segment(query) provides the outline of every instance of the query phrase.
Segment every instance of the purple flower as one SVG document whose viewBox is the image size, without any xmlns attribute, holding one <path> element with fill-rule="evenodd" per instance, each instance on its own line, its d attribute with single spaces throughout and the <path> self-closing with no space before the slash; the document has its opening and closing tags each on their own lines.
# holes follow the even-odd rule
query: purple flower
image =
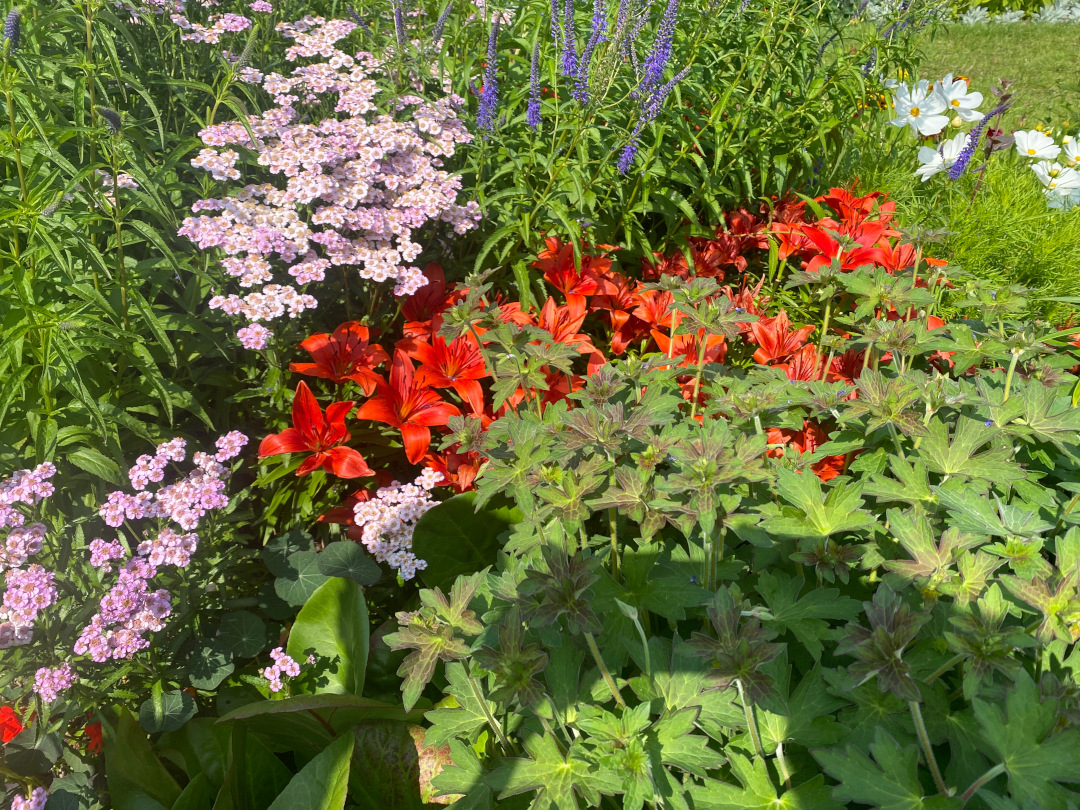
<svg viewBox="0 0 1080 810">
<path fill-rule="evenodd" d="M 617 163 L 617 168 L 620 174 L 626 174 L 633 163 L 638 147 L 638 142 L 644 126 L 654 120 L 659 113 L 667 96 L 677 83 L 682 80 L 689 71 L 689 66 L 681 71 L 667 83 L 655 90 L 642 105 L 637 123 L 628 142 L 624 147 Z"/>
<path fill-rule="evenodd" d="M 750 4 L 750 0 L 741 0 L 740 4 L 736 11 L 736 16 L 740 15 L 748 8 Z"/>
<path fill-rule="evenodd" d="M 963 175 L 971 161 L 982 135 L 984 129 L 992 117 L 1004 111 L 1008 107 L 1008 102 L 1003 101 L 985 115 L 968 134 L 965 144 L 959 155 L 949 171 L 950 180 L 956 180 Z"/>
<path fill-rule="evenodd" d="M 406 36 L 401 0 L 393 0 L 394 27 L 396 40 L 398 46 L 404 46 L 406 42 Z"/>
<path fill-rule="evenodd" d="M 453 7 L 453 3 L 452 0 L 450 1 L 442 12 L 436 22 L 432 36 L 433 41 L 437 42 L 442 39 L 443 32 L 445 25 Z"/>
<path fill-rule="evenodd" d="M 590 36 L 584 49 L 577 67 L 573 95 L 583 105 L 588 103 L 589 93 L 589 77 L 592 58 L 598 44 L 606 39 L 607 22 L 606 11 L 602 0 L 594 0 L 594 8 Z"/>
<path fill-rule="evenodd" d="M 21 34 L 21 11 L 17 8 L 10 11 L 6 18 L 3 29 L 3 43 L 9 44 L 11 53 L 15 53 L 19 46 Z"/>
<path fill-rule="evenodd" d="M 562 42 L 563 46 L 562 73 L 563 77 L 575 77 L 577 69 L 576 35 L 574 25 L 574 9 L 573 0 L 565 0 L 563 24 L 564 28 Z"/>
<path fill-rule="evenodd" d="M 530 95 L 526 115 L 527 124 L 534 130 L 539 128 L 541 121 L 541 109 L 539 75 L 539 41 L 534 46 L 531 63 L 530 74 Z"/>
<path fill-rule="evenodd" d="M 560 19 L 559 0 L 551 0 L 551 33 L 554 44 L 558 48 L 562 38 L 562 30 L 561 32 L 562 23 Z"/>
<path fill-rule="evenodd" d="M 477 117 L 477 124 L 480 129 L 491 131 L 495 128 L 497 110 L 498 106 L 498 86 L 496 76 L 496 48 L 498 33 L 498 20 L 493 23 L 490 33 L 487 54 L 487 62 L 484 75 L 484 84 L 479 93 L 479 107 Z"/>
<path fill-rule="evenodd" d="M 874 46 L 871 51 L 869 60 L 864 65 L 862 69 L 862 74 L 864 78 L 870 76 L 876 66 L 878 57 L 878 51 L 876 46 Z"/>
<path fill-rule="evenodd" d="M 670 58 L 678 10 L 678 0 L 670 0 L 661 19 L 652 48 L 645 62 L 643 75 L 639 92 L 643 96 L 649 95 L 653 89 L 659 85 L 668 62 Z"/>
</svg>

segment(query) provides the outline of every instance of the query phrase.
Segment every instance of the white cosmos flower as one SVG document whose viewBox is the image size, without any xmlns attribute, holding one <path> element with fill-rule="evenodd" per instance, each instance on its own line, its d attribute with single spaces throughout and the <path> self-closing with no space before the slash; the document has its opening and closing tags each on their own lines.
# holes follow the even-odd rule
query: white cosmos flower
<svg viewBox="0 0 1080 810">
<path fill-rule="evenodd" d="M 896 126 L 909 126 L 915 131 L 924 136 L 932 136 L 940 133 L 949 123 L 949 117 L 941 114 L 945 109 L 945 103 L 937 95 L 930 92 L 928 82 L 922 79 L 913 91 L 904 83 L 899 84 L 894 95 L 893 104 L 897 117 L 890 122 Z"/>
<path fill-rule="evenodd" d="M 1062 196 L 1067 196 L 1080 188 L 1080 173 L 1071 168 L 1066 168 L 1055 162 L 1042 161 L 1031 167 L 1047 191 L 1051 191 Z"/>
<path fill-rule="evenodd" d="M 969 92 L 967 82 L 962 79 L 953 81 L 953 74 L 949 73 L 935 86 L 933 91 L 945 107 L 948 113 L 957 116 L 969 123 L 981 119 L 982 115 L 976 108 L 983 102 L 983 95 L 979 92 Z"/>
<path fill-rule="evenodd" d="M 1064 144 L 1064 156 L 1067 160 L 1068 167 L 1075 167 L 1080 166 L 1080 141 L 1071 138 Z"/>
<path fill-rule="evenodd" d="M 1016 149 L 1022 156 L 1042 160 L 1053 160 L 1060 154 L 1060 148 L 1050 136 L 1035 130 L 1030 131 L 1018 131 L 1014 133 L 1014 138 Z"/>
<path fill-rule="evenodd" d="M 918 158 L 922 165 L 914 172 L 924 182 L 934 175 L 952 167 L 962 151 L 968 137 L 966 133 L 960 133 L 950 139 L 943 141 L 939 147 L 940 151 L 927 146 L 919 147 Z"/>
</svg>

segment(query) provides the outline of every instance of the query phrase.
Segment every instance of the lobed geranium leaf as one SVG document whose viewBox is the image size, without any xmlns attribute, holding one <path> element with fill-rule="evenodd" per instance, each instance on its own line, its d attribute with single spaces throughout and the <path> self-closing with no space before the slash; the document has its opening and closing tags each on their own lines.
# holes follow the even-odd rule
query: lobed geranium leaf
<svg viewBox="0 0 1080 810">
<path fill-rule="evenodd" d="M 823 777 L 819 775 L 779 796 L 762 759 L 751 760 L 737 753 L 730 753 L 729 758 L 733 775 L 739 780 L 741 786 L 708 778 L 703 785 L 693 785 L 688 792 L 693 799 L 695 810 L 819 810 L 840 810 L 842 805 L 831 799 Z"/>
<path fill-rule="evenodd" d="M 811 752 L 824 770 L 841 784 L 833 788 L 832 795 L 836 800 L 857 802 L 886 810 L 945 810 L 962 807 L 960 799 L 937 796 L 925 797 L 918 771 L 919 753 L 914 745 L 902 746 L 883 729 L 877 728 L 874 740 L 870 745 L 870 756 L 850 745 L 843 749 L 819 750 Z"/>
<path fill-rule="evenodd" d="M 776 575 L 763 571 L 759 576 L 757 590 L 768 605 L 771 618 L 764 618 L 767 624 L 775 624 L 793 633 L 815 659 L 819 661 L 823 648 L 822 640 L 828 637 L 830 630 L 828 620 L 852 620 L 857 617 L 861 609 L 859 601 L 841 595 L 838 589 L 818 587 L 799 598 L 804 582 L 801 578 L 792 578 L 781 572 Z"/>
<path fill-rule="evenodd" d="M 919 448 L 919 456 L 924 459 L 929 471 L 946 475 L 982 479 L 990 483 L 1003 484 L 1024 479 L 1027 475 L 1020 467 L 1011 461 L 1012 449 L 1008 442 L 994 442 L 1001 432 L 991 423 L 987 424 L 972 417 L 961 415 L 956 418 L 950 436 L 950 424 L 944 420 L 936 419 L 931 422 Z M 991 445 L 980 453 L 978 449 Z"/>
<path fill-rule="evenodd" d="M 1054 734 L 1058 721 L 1057 701 L 1042 701 L 1037 686 L 1026 672 L 1021 670 L 1007 696 L 1004 708 L 975 698 L 972 708 L 983 730 L 985 743 L 999 755 L 1009 777 L 1009 792 L 1017 800 L 1033 798 L 1040 807 L 1065 808 L 1070 795 L 1057 782 L 1080 783 L 1080 772 L 1077 768 L 1077 753 L 1080 749 L 1080 729 L 1070 728 Z"/>
<path fill-rule="evenodd" d="M 873 517 L 860 507 L 863 503 L 861 485 L 843 482 L 831 488 L 827 495 L 823 494 L 821 483 L 817 476 L 812 474 L 802 474 L 781 468 L 777 470 L 777 489 L 782 499 L 800 511 L 802 515 L 767 518 L 761 525 L 764 529 L 784 536 L 802 538 L 826 538 L 835 534 L 866 529 L 875 522 Z"/>
<path fill-rule="evenodd" d="M 538 794 L 532 806 L 537 810 L 567 810 L 578 806 L 578 795 L 591 807 L 599 803 L 601 794 L 613 795 L 620 790 L 619 781 L 610 772 L 598 771 L 588 759 L 581 741 L 576 741 L 564 756 L 552 737 L 523 732 L 522 744 L 529 759 L 504 759 L 487 780 L 488 785 L 499 792 L 498 800 L 535 790 Z"/>
<path fill-rule="evenodd" d="M 929 518 L 924 514 L 915 514 L 891 508 L 886 513 L 891 533 L 911 556 L 911 560 L 885 561 L 884 566 L 908 579 L 917 581 L 921 584 L 932 583 L 935 587 L 957 575 L 953 567 L 962 552 L 979 544 L 985 539 L 974 535 L 963 534 L 954 526 L 941 533 L 940 539 L 936 542 Z"/>
</svg>

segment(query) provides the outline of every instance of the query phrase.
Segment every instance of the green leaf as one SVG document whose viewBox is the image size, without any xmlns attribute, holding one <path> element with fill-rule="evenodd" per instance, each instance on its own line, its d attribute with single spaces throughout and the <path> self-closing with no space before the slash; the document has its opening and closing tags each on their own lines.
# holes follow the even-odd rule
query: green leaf
<svg viewBox="0 0 1080 810">
<path fill-rule="evenodd" d="M 743 787 L 709 779 L 702 785 L 693 785 L 688 792 L 694 801 L 694 810 L 778 810 L 783 807 L 792 810 L 839 810 L 844 806 L 831 800 L 822 776 L 817 776 L 778 797 L 777 793 L 764 762 L 758 758 L 753 761 L 733 751 L 729 756 L 733 775 L 737 777 Z"/>
<path fill-rule="evenodd" d="M 350 802 L 363 810 L 422 810 L 419 758 L 415 742 L 407 724 L 399 722 L 373 722 L 362 724 L 355 729 L 355 746 L 353 752 L 349 794 Z"/>
<path fill-rule="evenodd" d="M 139 712 L 139 723 L 149 733 L 175 731 L 195 715 L 197 707 L 193 699 L 186 693 L 179 689 L 153 696 L 142 703 Z"/>
<path fill-rule="evenodd" d="M 217 792 L 214 787 L 203 773 L 199 773 L 187 784 L 180 795 L 172 806 L 171 810 L 211 810 Z"/>
<path fill-rule="evenodd" d="M 764 529 L 784 536 L 815 539 L 828 537 L 834 534 L 855 531 L 866 528 L 874 523 L 874 518 L 862 509 L 861 485 L 843 482 L 832 487 L 824 498 L 820 480 L 813 474 L 802 474 L 781 468 L 777 470 L 777 489 L 782 498 L 801 512 L 801 516 L 776 517 L 767 519 L 761 524 Z"/>
<path fill-rule="evenodd" d="M 293 775 L 280 759 L 265 745 L 242 726 L 233 726 L 230 736 L 230 767 L 219 793 L 213 810 L 266 810 L 276 798 L 288 785 Z M 318 750 L 311 752 L 312 758 L 325 746 L 324 742 Z M 291 746 L 286 746 L 286 750 L 299 750 Z"/>
<path fill-rule="evenodd" d="M 490 503 L 475 511 L 476 491 L 456 495 L 426 512 L 417 523 L 413 535 L 413 551 L 417 557 L 426 561 L 427 567 L 418 574 L 429 588 L 440 587 L 448 589 L 457 576 L 471 574 L 491 564 L 499 545 L 499 536 L 523 518 L 515 507 Z"/>
<path fill-rule="evenodd" d="M 208 691 L 215 689 L 221 682 L 233 672 L 235 668 L 227 650 L 223 649 L 221 644 L 217 640 L 197 646 L 191 653 L 187 663 L 189 680 L 192 686 L 199 690 Z"/>
<path fill-rule="evenodd" d="M 20 732 L 4 745 L 4 761 L 7 767 L 15 773 L 27 776 L 35 776 L 48 773 L 60 758 L 62 753 L 60 737 L 55 733 L 45 733 L 38 723 Z"/>
<path fill-rule="evenodd" d="M 579 806 L 577 795 L 589 806 L 598 806 L 601 793 L 613 794 L 619 790 L 619 781 L 609 772 L 596 770 L 586 757 L 586 753 L 580 739 L 574 742 L 565 756 L 560 751 L 554 740 L 548 735 L 541 736 L 525 731 L 522 735 L 522 744 L 530 759 L 504 759 L 487 780 L 488 784 L 499 793 L 498 800 L 532 791 L 538 791 L 533 807 L 537 810 L 568 810 Z"/>
<path fill-rule="evenodd" d="M 269 810 L 343 810 L 347 796 L 351 757 L 354 745 L 353 734 L 343 734 L 298 772 L 270 806 Z"/>
<path fill-rule="evenodd" d="M 870 749 L 873 759 L 850 745 L 845 749 L 818 750 L 812 752 L 824 770 L 841 784 L 833 788 L 833 798 L 842 801 L 850 801 L 890 810 L 942 810 L 961 807 L 959 800 L 940 797 L 926 798 L 918 774 L 919 753 L 914 745 L 901 747 L 889 733 L 878 727 Z"/>
<path fill-rule="evenodd" d="M 277 577 L 274 582 L 275 591 L 286 603 L 296 606 L 304 604 L 330 579 L 321 573 L 318 555 L 315 551 L 299 551 L 289 556 L 286 562 L 289 568 L 285 575 Z"/>
<path fill-rule="evenodd" d="M 217 637 L 221 644 L 235 656 L 241 658 L 251 658 L 261 653 L 267 644 L 267 636 L 265 624 L 259 616 L 248 611 L 237 611 L 226 615 L 222 618 Z"/>
<path fill-rule="evenodd" d="M 1077 768 L 1077 753 L 1080 749 L 1080 730 L 1072 728 L 1053 734 L 1058 721 L 1057 700 L 1041 701 L 1037 687 L 1026 671 L 1020 670 L 1013 687 L 1008 693 L 1003 710 L 997 706 L 978 699 L 973 699 L 973 709 L 983 731 L 983 740 L 999 754 L 1008 774 L 1010 793 L 1017 801 L 1032 797 L 1041 808 L 1066 808 L 1066 793 L 1056 782 L 1080 782 L 1080 772 Z"/>
<path fill-rule="evenodd" d="M 146 810 L 171 807 L 182 791 L 179 786 L 152 750 L 149 740 L 132 715 L 124 709 L 120 709 L 113 725 L 103 717 L 105 771 L 108 781 L 112 805 L 117 810 Z"/>
<path fill-rule="evenodd" d="M 425 745 L 435 747 L 449 743 L 455 738 L 471 739 L 487 722 L 484 708 L 470 685 L 464 665 L 459 662 L 448 662 L 445 667 L 445 673 L 448 684 L 443 691 L 451 698 L 440 703 L 438 707 L 427 714 L 426 719 L 430 724 L 425 737 Z M 488 710 L 495 713 L 499 708 L 488 700 Z"/>
<path fill-rule="evenodd" d="M 793 633 L 816 660 L 820 660 L 823 649 L 822 640 L 828 637 L 830 628 L 827 620 L 852 621 L 860 614 L 861 606 L 859 602 L 846 596 L 841 596 L 839 590 L 818 586 L 799 599 L 804 582 L 801 578 L 792 578 L 781 572 L 776 575 L 763 571 L 760 575 L 757 589 L 769 607 L 770 619 L 765 619 L 766 624 L 776 623 Z"/>
<path fill-rule="evenodd" d="M 493 790 L 485 783 L 486 772 L 472 747 L 458 740 L 453 740 L 448 744 L 451 754 L 451 764 L 443 769 L 431 782 L 440 797 L 460 796 L 453 805 L 460 810 L 493 810 Z"/>
<path fill-rule="evenodd" d="M 327 577 L 338 577 L 351 579 L 363 586 L 375 585 L 381 577 L 382 570 L 361 544 L 347 540 L 330 543 L 319 553 L 319 571 Z"/>
<path fill-rule="evenodd" d="M 73 464 L 83 470 L 116 486 L 123 486 L 126 478 L 122 473 L 118 464 L 98 451 L 91 448 L 81 447 L 65 455 L 65 460 Z"/>
<path fill-rule="evenodd" d="M 295 570 L 294 566 L 290 564 L 290 558 L 298 552 L 313 551 L 313 540 L 309 533 L 296 529 L 289 532 L 276 536 L 267 543 L 260 554 L 271 572 L 276 577 L 285 577 Z"/>
<path fill-rule="evenodd" d="M 316 693 L 350 694 L 359 696 L 362 692 L 368 655 L 369 623 L 367 608 L 362 589 L 354 580 L 337 577 L 326 580 L 311 596 L 300 611 L 290 633 L 286 652 L 296 661 L 303 661 L 312 649 L 316 655 L 329 661 L 331 667 L 315 687 Z"/>
<path fill-rule="evenodd" d="M 929 433 L 924 437 L 919 449 L 919 456 L 925 459 L 928 469 L 932 472 L 953 476 L 982 479 L 990 483 L 1003 484 L 1023 479 L 1027 476 L 1020 467 L 1011 461 L 1012 449 L 1008 441 L 993 442 L 1001 434 L 1000 430 L 968 416 L 959 415 L 950 438 L 949 424 L 940 419 L 933 420 L 928 426 Z M 977 450 L 989 443 L 993 445 L 981 453 Z"/>
<path fill-rule="evenodd" d="M 781 672 L 777 679 L 779 695 L 770 696 L 759 705 L 758 721 L 765 751 L 769 753 L 773 752 L 777 745 L 792 741 L 808 748 L 834 744 L 844 735 L 845 729 L 835 721 L 836 710 L 846 705 L 845 701 L 828 693 L 818 665 L 804 676 L 792 694 L 787 698 L 788 681 L 791 676 L 785 655 L 778 659 Z"/>
</svg>

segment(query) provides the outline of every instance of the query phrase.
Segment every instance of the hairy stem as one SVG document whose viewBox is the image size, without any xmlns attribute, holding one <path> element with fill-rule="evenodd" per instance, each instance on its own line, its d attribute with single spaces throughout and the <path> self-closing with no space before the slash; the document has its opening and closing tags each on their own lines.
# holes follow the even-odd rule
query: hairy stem
<svg viewBox="0 0 1080 810">
<path fill-rule="evenodd" d="M 930 684 L 943 675 L 964 659 L 964 654 L 958 654 L 950 659 L 937 670 L 924 680 L 924 684 Z"/>
<path fill-rule="evenodd" d="M 789 769 L 786 762 L 783 747 L 783 741 L 777 742 L 776 754 L 775 752 L 778 767 L 787 789 L 791 789 L 791 778 Z"/>
<path fill-rule="evenodd" d="M 1017 349 L 1013 349 L 1010 364 L 1008 369 L 1003 397 L 1003 403 L 1009 399 L 1011 385 L 1019 358 L 1021 352 Z"/>
<path fill-rule="evenodd" d="M 617 704 L 624 709 L 627 707 L 625 702 L 618 690 L 615 682 L 602 657 L 594 637 L 590 632 L 586 631 L 584 634 L 587 644 L 604 680 Z"/>
<path fill-rule="evenodd" d="M 765 757 L 759 732 L 757 727 L 753 709 L 753 703 L 746 698 L 741 679 L 736 679 L 735 682 L 738 692 L 750 735 L 756 752 L 759 757 L 764 761 Z"/>
<path fill-rule="evenodd" d="M 991 768 L 981 776 L 973 782 L 971 786 L 960 796 L 962 808 L 980 788 L 998 776 L 1005 772 L 1006 768 L 1005 763 L 999 763 Z"/>
<path fill-rule="evenodd" d="M 909 705 L 918 737 L 920 741 L 927 764 L 931 771 L 937 789 L 941 795 L 948 796 L 949 794 L 933 753 L 931 745 L 918 701 L 909 701 Z"/>
<path fill-rule="evenodd" d="M 465 671 L 473 693 L 483 710 L 489 725 L 495 733 L 499 740 L 507 756 L 512 756 L 513 749 L 509 741 L 506 737 L 500 725 L 492 714 L 482 690 L 467 665 Z"/>
</svg>

